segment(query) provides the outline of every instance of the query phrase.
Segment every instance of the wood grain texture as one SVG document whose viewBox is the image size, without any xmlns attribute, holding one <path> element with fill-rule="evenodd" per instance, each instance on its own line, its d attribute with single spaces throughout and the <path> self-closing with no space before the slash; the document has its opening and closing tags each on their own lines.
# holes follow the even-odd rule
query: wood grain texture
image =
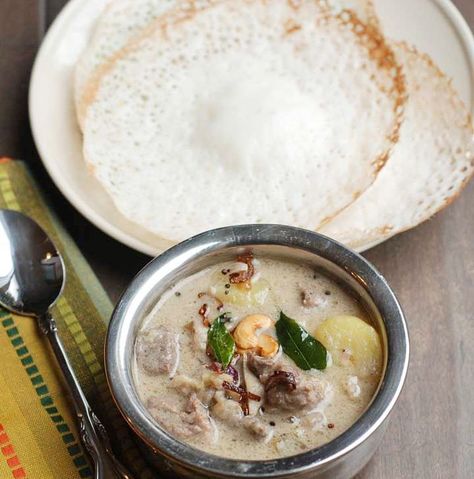
<svg viewBox="0 0 474 479">
<path fill-rule="evenodd" d="M 425 479 L 474 478 L 474 332 L 474 182 L 455 204 L 430 221 L 371 250 L 366 255 L 382 272 L 396 291 L 408 318 L 412 347 L 411 366 L 406 386 L 380 449 L 357 479 Z M 59 215 L 94 268 L 114 302 L 133 276 L 149 259 L 125 247 L 100 232 L 74 210 L 55 188 L 42 167 L 32 141 L 27 118 L 27 87 L 32 64 L 42 33 L 67 1 L 63 0 L 0 0 L 0 154 L 23 158 L 29 161 Z M 474 0 L 455 0 L 456 4 L 470 23 L 474 27 Z"/>
</svg>

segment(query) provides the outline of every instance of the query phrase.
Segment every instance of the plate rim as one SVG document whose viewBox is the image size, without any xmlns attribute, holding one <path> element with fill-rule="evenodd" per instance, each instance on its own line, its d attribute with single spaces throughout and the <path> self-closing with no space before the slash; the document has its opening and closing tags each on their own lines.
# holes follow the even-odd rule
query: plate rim
<svg viewBox="0 0 474 479">
<path fill-rule="evenodd" d="M 84 203 L 81 197 L 72 190 L 68 190 L 61 175 L 56 173 L 55 168 L 50 164 L 44 151 L 36 123 L 36 119 L 34 107 L 34 98 L 36 94 L 37 84 L 36 78 L 40 75 L 39 71 L 45 52 L 54 39 L 63 25 L 66 18 L 73 14 L 74 10 L 80 10 L 83 4 L 83 0 L 70 0 L 63 8 L 57 16 L 46 33 L 36 55 L 33 66 L 29 84 L 28 99 L 28 110 L 31 130 L 37 151 L 44 167 L 58 189 L 70 204 L 83 216 L 96 227 L 107 235 L 128 247 L 137 251 L 153 257 L 158 254 L 158 249 L 143 241 L 131 235 L 107 220 L 104 216 L 99 214 L 91 207 Z"/>
<path fill-rule="evenodd" d="M 125 231 L 111 222 L 103 215 L 97 213 L 95 209 L 83 201 L 81 195 L 68 188 L 63 176 L 56 171 L 60 170 L 53 167 L 44 151 L 43 144 L 37 123 L 38 119 L 35 108 L 35 98 L 38 93 L 38 79 L 40 72 L 41 64 L 45 62 L 46 52 L 55 39 L 67 18 L 84 5 L 84 0 L 70 0 L 63 8 L 54 20 L 46 33 L 36 54 L 30 77 L 28 95 L 28 112 L 31 131 L 35 145 L 42 163 L 53 182 L 66 200 L 83 216 L 97 228 L 115 240 L 132 249 L 149 256 L 154 257 L 163 252 L 160 248 L 150 244 Z M 461 42 L 468 61 L 470 65 L 471 82 L 474 86 L 474 35 L 465 18 L 455 4 L 450 0 L 431 0 L 443 13 L 452 24 Z M 354 249 L 360 253 L 366 251 L 397 235 L 395 234 L 366 244 Z M 474 94 L 471 98 L 470 112 L 474 115 Z"/>
</svg>

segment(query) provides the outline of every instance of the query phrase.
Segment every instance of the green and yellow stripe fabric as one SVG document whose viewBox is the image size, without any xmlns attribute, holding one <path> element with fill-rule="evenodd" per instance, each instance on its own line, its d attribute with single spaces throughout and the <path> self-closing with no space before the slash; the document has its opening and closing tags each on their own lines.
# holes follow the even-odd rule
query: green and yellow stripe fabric
<svg viewBox="0 0 474 479">
<path fill-rule="evenodd" d="M 71 479 L 93 477 L 92 468 L 80 442 L 72 408 L 67 398 L 66 389 L 53 356 L 33 319 L 16 316 L 0 308 L 0 478 Z M 60 334 L 86 396 L 107 427 L 116 453 L 138 479 L 149 479 L 158 477 L 149 467 L 140 453 L 125 422 L 114 405 L 106 383 L 103 364 L 103 348 L 107 322 L 113 308 L 97 279 L 71 239 L 48 208 L 27 168 L 22 162 L 0 158 L 0 207 L 21 211 L 34 218 L 49 234 L 64 257 L 67 270 L 67 282 L 63 295 L 53 310 Z"/>
</svg>

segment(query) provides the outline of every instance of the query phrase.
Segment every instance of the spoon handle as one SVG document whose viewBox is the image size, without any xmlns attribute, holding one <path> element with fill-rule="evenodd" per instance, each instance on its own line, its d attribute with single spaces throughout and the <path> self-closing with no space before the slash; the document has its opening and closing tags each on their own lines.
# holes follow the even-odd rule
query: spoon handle
<svg viewBox="0 0 474 479">
<path fill-rule="evenodd" d="M 59 337 L 55 320 L 48 312 L 37 319 L 41 330 L 48 338 L 57 360 L 69 387 L 79 423 L 81 439 L 85 447 L 89 453 L 94 463 L 95 472 L 94 479 L 110 479 L 114 478 L 125 479 L 132 479 L 131 475 L 119 462 L 113 454 L 107 432 L 102 424 L 91 408 L 83 392 L 68 358 L 62 342 Z"/>
</svg>

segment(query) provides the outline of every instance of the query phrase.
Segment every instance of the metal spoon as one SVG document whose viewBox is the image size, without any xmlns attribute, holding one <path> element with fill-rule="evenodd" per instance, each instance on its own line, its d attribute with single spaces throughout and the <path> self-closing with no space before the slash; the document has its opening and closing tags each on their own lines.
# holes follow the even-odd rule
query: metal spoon
<svg viewBox="0 0 474 479">
<path fill-rule="evenodd" d="M 36 317 L 41 330 L 48 338 L 69 387 L 79 423 L 81 438 L 95 465 L 95 479 L 119 478 L 131 479 L 132 477 L 113 455 L 109 440 L 104 427 L 90 407 L 78 381 L 58 334 L 56 323 L 49 311 L 62 292 L 65 281 L 65 267 L 61 255 L 45 232 L 33 220 L 21 213 L 9 210 L 0 210 L 0 304 L 9 310 L 21 315 Z"/>
</svg>

